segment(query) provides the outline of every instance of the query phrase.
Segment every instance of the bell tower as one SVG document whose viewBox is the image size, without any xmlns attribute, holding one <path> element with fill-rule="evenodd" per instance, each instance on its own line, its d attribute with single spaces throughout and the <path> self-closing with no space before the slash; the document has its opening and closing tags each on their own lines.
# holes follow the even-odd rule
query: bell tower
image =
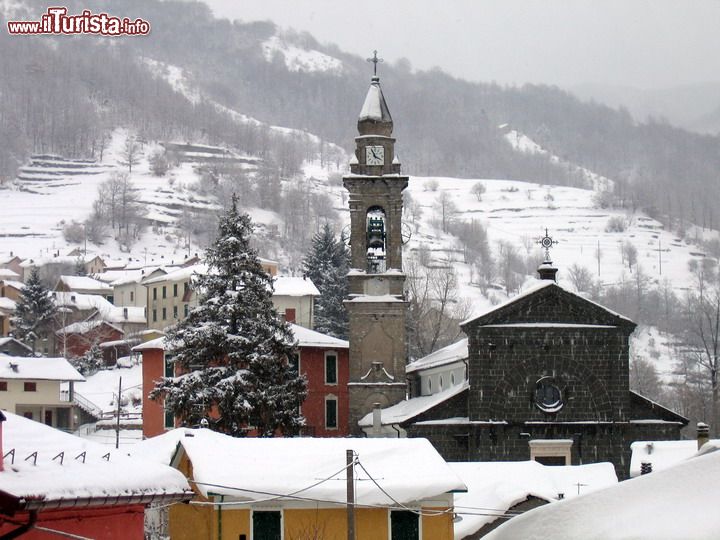
<svg viewBox="0 0 720 540">
<path fill-rule="evenodd" d="M 350 368 L 349 394 L 350 408 L 350 431 L 357 434 L 361 431 L 356 423 L 378 403 L 384 408 L 405 399 L 406 391 L 406 305 L 403 288 L 405 277 L 402 270 L 402 192 L 408 185 L 408 177 L 401 175 L 399 161 L 394 153 L 393 122 L 376 71 L 378 59 L 376 53 L 374 57 L 375 71 L 358 119 L 355 155 L 350 159 L 350 173 L 343 178 L 343 185 L 349 191 L 351 268 L 348 274 L 349 296 L 345 303 L 349 316 Z"/>
</svg>

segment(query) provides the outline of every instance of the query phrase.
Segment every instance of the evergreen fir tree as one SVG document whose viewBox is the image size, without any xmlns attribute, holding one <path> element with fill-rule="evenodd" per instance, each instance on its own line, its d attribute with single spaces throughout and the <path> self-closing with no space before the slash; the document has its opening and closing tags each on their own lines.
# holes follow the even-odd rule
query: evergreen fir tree
<svg viewBox="0 0 720 540">
<path fill-rule="evenodd" d="M 343 302 L 348 295 L 347 274 L 349 266 L 349 255 L 343 238 L 336 239 L 329 225 L 325 224 L 322 230 L 313 237 L 311 249 L 303 263 L 303 268 L 305 276 L 312 280 L 320 292 L 320 297 L 316 299 L 315 314 L 315 330 L 328 335 L 346 340 L 348 331 L 348 318 Z"/>
<path fill-rule="evenodd" d="M 15 337 L 20 340 L 34 346 L 34 341 L 47 336 L 51 329 L 56 311 L 56 306 L 48 290 L 42 283 L 37 269 L 33 268 L 30 275 L 21 292 L 16 308 L 15 315 L 11 320 L 14 326 Z"/>
<path fill-rule="evenodd" d="M 237 197 L 233 196 L 231 207 L 220 219 L 218 237 L 206 253 L 207 273 L 194 276 L 194 286 L 199 295 L 199 305 L 189 313 L 188 317 L 167 331 L 168 353 L 185 374 L 161 380 L 151 394 L 151 399 L 164 399 L 165 406 L 186 423 L 193 425 L 212 415 L 211 425 L 216 429 L 235 436 L 244 435 L 249 425 L 255 427 L 261 436 L 273 436 L 277 431 L 286 435 L 296 434 L 305 421 L 298 410 L 306 395 L 306 381 L 287 363 L 295 349 L 294 338 L 288 324 L 279 319 L 272 303 L 272 278 L 262 270 L 256 252 L 250 245 L 252 226 L 249 216 L 237 212 Z"/>
</svg>

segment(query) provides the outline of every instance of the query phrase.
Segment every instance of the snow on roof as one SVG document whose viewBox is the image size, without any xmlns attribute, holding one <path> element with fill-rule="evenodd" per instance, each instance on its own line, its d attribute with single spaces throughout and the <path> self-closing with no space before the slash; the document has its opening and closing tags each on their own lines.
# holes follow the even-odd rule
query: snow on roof
<svg viewBox="0 0 720 540">
<path fill-rule="evenodd" d="M 717 508 L 716 486 L 720 485 L 720 451 L 695 457 L 667 469 L 640 476 L 588 494 L 537 508 L 513 518 L 486 536 L 486 540 L 514 540 L 520 538 L 552 538 L 556 540 L 610 540 L 651 539 L 657 540 L 686 539 L 715 539 L 720 529 L 720 513 Z"/>
<path fill-rule="evenodd" d="M 0 297 L 0 310 L 13 311 L 16 309 L 16 302 L 9 298 L 5 297 Z"/>
<path fill-rule="evenodd" d="M 349 349 L 349 342 L 311 330 L 295 324 L 290 324 L 291 329 L 295 338 L 298 342 L 299 346 Z"/>
<path fill-rule="evenodd" d="M 399 424 L 413 418 L 452 397 L 469 388 L 467 380 L 462 383 L 451 387 L 438 393 L 430 395 L 416 397 L 402 401 L 381 411 L 381 425 Z M 365 415 L 358 423 L 359 426 L 364 427 L 372 426 L 373 422 L 373 414 L 372 412 Z"/>
<path fill-rule="evenodd" d="M 455 494 L 455 512 L 462 518 L 454 527 L 455 538 L 460 539 L 476 532 L 485 525 L 493 522 L 507 510 L 533 496 L 550 502 L 558 500 L 560 492 L 566 498 L 578 497 L 578 483 L 582 494 L 612 485 L 617 484 L 618 480 L 613 465 L 609 463 L 602 463 L 574 466 L 545 466 L 535 461 L 516 462 L 460 462 L 448 464 L 467 486 L 468 492 Z"/>
<path fill-rule="evenodd" d="M 193 265 L 172 270 L 165 274 L 142 281 L 144 285 L 148 285 L 158 283 L 170 281 L 171 282 L 183 281 L 190 278 L 195 274 L 203 275 L 208 273 L 208 265 L 203 263 Z"/>
<path fill-rule="evenodd" d="M 360 303 L 367 302 L 403 302 L 405 301 L 394 295 L 386 294 L 388 295 L 358 295 L 347 301 L 354 302 Z"/>
<path fill-rule="evenodd" d="M 84 311 L 95 309 L 103 313 L 111 311 L 114 306 L 107 300 L 103 297 L 98 295 L 70 292 L 53 291 L 51 294 L 55 299 L 55 304 L 60 307 L 75 307 L 79 310 Z"/>
<path fill-rule="evenodd" d="M 18 499 L 25 499 L 28 507 L 54 507 L 73 504 L 77 499 L 96 498 L 96 501 L 77 501 L 78 506 L 111 505 L 117 497 L 135 497 L 149 500 L 153 495 L 160 500 L 175 498 L 190 489 L 186 480 L 178 470 L 160 464 L 130 457 L 107 447 L 10 413 L 4 412 L 7 420 L 3 424 L 3 451 L 15 450 L 14 461 L 10 455 L 4 458 L 5 471 L 0 472 L 0 489 Z M 37 458 L 25 459 L 36 451 Z"/>
<path fill-rule="evenodd" d="M 93 330 L 104 324 L 121 333 L 124 333 L 122 329 L 104 320 L 91 320 L 89 321 L 80 321 L 66 326 L 56 332 L 57 335 L 72 334 L 84 334 Z"/>
<path fill-rule="evenodd" d="M 7 279 L 3 279 L 2 282 L 3 285 L 6 286 L 16 289 L 16 290 L 21 291 L 25 286 L 25 285 L 22 281 L 18 281 Z"/>
<path fill-rule="evenodd" d="M 51 264 L 58 264 L 75 265 L 78 260 L 78 256 L 61 255 L 57 256 L 40 257 L 32 259 L 26 259 L 19 264 L 23 268 L 39 268 Z"/>
<path fill-rule="evenodd" d="M 61 275 L 59 281 L 63 283 L 73 290 L 91 290 L 108 292 L 112 291 L 112 287 L 106 283 L 88 276 L 79 276 Z"/>
<path fill-rule="evenodd" d="M 29 346 L 14 338 L 10 337 L 0 337 L 0 347 L 1 347 L 10 343 L 14 343 L 21 347 L 26 349 L 28 352 L 32 352 L 32 350 Z"/>
<path fill-rule="evenodd" d="M 163 335 L 163 337 L 156 338 L 140 344 L 132 348 L 132 351 L 142 351 L 147 350 L 158 349 L 165 350 L 166 343 L 166 339 Z"/>
<path fill-rule="evenodd" d="M 347 496 L 345 479 L 346 451 L 352 449 L 367 472 L 356 465 L 356 503 L 360 505 L 385 505 L 395 503 L 368 478 L 368 472 L 395 501 L 405 504 L 441 495 L 448 492 L 465 490 L 465 486 L 426 439 L 310 438 L 235 438 L 205 429 L 177 429 L 135 445 L 132 450 L 132 456 L 153 457 L 163 463 L 169 463 L 178 440 L 192 463 L 193 478 L 199 491 L 205 496 L 210 492 L 248 501 L 265 501 L 270 493 L 281 495 L 302 492 L 300 496 L 345 505 Z"/>
<path fill-rule="evenodd" d="M 0 268 L 0 279 L 4 279 L 17 280 L 20 278 L 20 275 L 13 271 L 9 269 L 5 268 Z"/>
<path fill-rule="evenodd" d="M 63 381 L 83 381 L 86 379 L 64 358 L 28 357 L 4 356 L 0 358 L 0 379 L 50 380 Z"/>
<path fill-rule="evenodd" d="M 379 79 L 374 77 L 366 95 L 361 111 L 359 115 L 359 120 L 369 119 L 377 121 L 382 121 L 391 122 L 392 120 L 383 94 L 379 84 Z"/>
<path fill-rule="evenodd" d="M 423 369 L 445 365 L 466 359 L 468 358 L 468 339 L 464 338 L 459 341 L 436 351 L 407 365 L 406 372 L 411 373 Z"/>
<path fill-rule="evenodd" d="M 274 296 L 319 296 L 320 292 L 311 280 L 303 277 L 277 276 L 274 279 Z"/>
<path fill-rule="evenodd" d="M 652 466 L 652 471 L 662 470 L 675 465 L 695 455 L 698 451 L 697 440 L 691 440 L 659 441 L 636 441 L 631 444 L 631 453 L 630 476 L 633 477 L 640 475 L 641 463 L 650 463 Z M 720 444 L 720 440 L 711 440 L 708 444 L 715 445 Z"/>
<path fill-rule="evenodd" d="M 540 280 L 529 287 L 517 295 L 508 299 L 477 314 L 460 323 L 460 327 L 464 325 L 517 302 L 547 287 L 554 286 L 572 295 L 580 297 L 585 301 L 624 321 L 633 322 L 628 318 L 601 305 L 587 298 L 567 289 L 553 281 L 549 280 Z"/>
</svg>

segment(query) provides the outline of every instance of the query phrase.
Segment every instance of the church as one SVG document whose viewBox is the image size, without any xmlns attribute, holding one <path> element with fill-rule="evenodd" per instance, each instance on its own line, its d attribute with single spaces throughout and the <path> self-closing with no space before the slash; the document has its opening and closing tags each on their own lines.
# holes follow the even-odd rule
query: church
<svg viewBox="0 0 720 540">
<path fill-rule="evenodd" d="M 535 460 L 552 466 L 601 462 L 613 462 L 619 479 L 628 478 L 632 442 L 639 440 L 676 440 L 689 420 L 629 389 L 629 339 L 636 326 L 632 321 L 558 285 L 549 254 L 552 238 L 542 239 L 547 258 L 538 270 L 539 281 L 519 295 L 460 324 L 467 338 L 407 365 L 405 324 L 407 303 L 403 291 L 405 277 L 402 271 L 402 191 L 408 186 L 408 177 L 400 174 L 400 164 L 394 152 L 393 122 L 376 73 L 359 116 L 355 150 L 344 184 L 349 193 L 351 224 L 351 269 L 348 275 L 350 295 L 345 303 L 349 317 L 350 366 L 349 403 L 351 432 L 372 437 L 427 437 L 447 461 L 504 461 Z"/>
</svg>

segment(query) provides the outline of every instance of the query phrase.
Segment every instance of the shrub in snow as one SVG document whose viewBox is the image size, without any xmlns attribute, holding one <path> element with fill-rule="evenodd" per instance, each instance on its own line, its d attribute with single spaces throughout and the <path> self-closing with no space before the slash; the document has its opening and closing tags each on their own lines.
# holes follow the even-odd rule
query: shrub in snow
<svg viewBox="0 0 720 540">
<path fill-rule="evenodd" d="M 626 228 L 626 223 L 625 219 L 621 216 L 611 216 L 608 220 L 605 228 L 605 232 L 624 232 Z"/>
<path fill-rule="evenodd" d="M 16 306 L 15 315 L 11 320 L 15 330 L 15 334 L 18 339 L 34 346 L 33 342 L 46 335 L 50 331 L 56 312 L 56 306 L 48 290 L 41 281 L 37 268 L 33 268 L 29 277 L 22 290 Z"/>
</svg>

